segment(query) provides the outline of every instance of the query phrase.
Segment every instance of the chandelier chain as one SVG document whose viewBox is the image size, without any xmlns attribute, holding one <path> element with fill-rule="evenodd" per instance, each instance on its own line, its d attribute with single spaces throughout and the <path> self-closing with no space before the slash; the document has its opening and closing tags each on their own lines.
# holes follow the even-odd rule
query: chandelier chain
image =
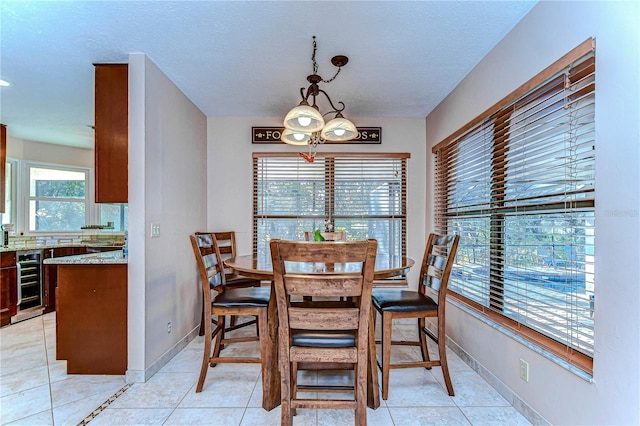
<svg viewBox="0 0 640 426">
<path fill-rule="evenodd" d="M 317 49 L 316 36 L 313 36 L 313 51 L 312 56 L 313 70 L 313 74 L 317 75 L 318 73 L 318 65 L 316 59 L 316 53 Z M 331 78 L 327 80 L 322 79 L 320 80 L 324 83 L 329 83 L 333 81 L 337 77 L 340 72 L 342 67 L 338 65 L 338 69 L 335 75 Z"/>
</svg>

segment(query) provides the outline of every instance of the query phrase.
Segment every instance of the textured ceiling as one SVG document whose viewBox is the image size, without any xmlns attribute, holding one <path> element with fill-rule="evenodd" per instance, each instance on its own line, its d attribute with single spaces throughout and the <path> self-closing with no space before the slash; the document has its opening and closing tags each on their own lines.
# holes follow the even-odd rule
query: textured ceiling
<svg viewBox="0 0 640 426">
<path fill-rule="evenodd" d="M 425 117 L 513 27 L 535 5 L 534 1 L 275 1 L 0 1 L 0 78 L 10 82 L 12 86 L 0 88 L 0 121 L 7 125 L 10 136 L 37 141 L 91 148 L 93 140 L 93 63 L 126 62 L 130 53 L 144 53 L 208 116 L 282 116 L 299 101 L 299 89 L 307 85 L 306 76 L 311 73 L 312 36 L 317 35 L 319 75 L 328 80 L 336 70 L 329 61 L 332 56 L 344 53 L 350 60 L 334 82 L 321 85 L 335 102 L 342 100 L 346 105 L 344 115 L 357 121 L 357 117 Z"/>
</svg>

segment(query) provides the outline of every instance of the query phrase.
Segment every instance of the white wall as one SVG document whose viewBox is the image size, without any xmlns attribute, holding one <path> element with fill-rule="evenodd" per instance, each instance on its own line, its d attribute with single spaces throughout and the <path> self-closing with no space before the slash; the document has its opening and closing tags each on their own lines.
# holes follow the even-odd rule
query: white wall
<svg viewBox="0 0 640 426">
<path fill-rule="evenodd" d="M 128 331 L 129 353 L 127 378 L 134 381 L 147 379 L 184 344 L 184 340 L 200 323 L 201 298 L 196 266 L 188 235 L 206 226 L 206 117 L 144 54 L 132 54 L 129 59 L 129 270 Z M 160 222 L 160 238 L 151 238 L 149 233 L 151 222 Z M 168 322 L 172 322 L 172 333 L 167 332 Z"/>
<path fill-rule="evenodd" d="M 7 128 L 7 156 L 14 159 L 72 166 L 94 168 L 94 150 L 47 143 L 43 143 L 12 137 L 9 125 Z"/>
<path fill-rule="evenodd" d="M 427 118 L 427 150 L 589 37 L 596 37 L 596 282 L 594 375 L 592 384 L 542 357 L 456 308 L 450 306 L 447 316 L 449 336 L 459 345 L 552 424 L 640 424 L 640 361 L 639 224 L 640 190 L 639 159 L 640 78 L 639 54 L 640 2 L 549 2 L 539 3 L 481 62 L 449 96 Z M 518 378 L 518 365 L 520 357 L 530 362 L 530 381 L 526 383 Z M 433 182 L 430 168 L 427 182 Z M 428 230 L 432 222 L 429 217 Z"/>
<path fill-rule="evenodd" d="M 207 229 L 212 231 L 235 230 L 237 235 L 238 252 L 244 255 L 252 252 L 252 152 L 287 151 L 299 152 L 305 149 L 282 144 L 251 144 L 251 126 L 281 126 L 282 117 L 223 118 L 208 117 L 207 179 L 208 185 Z M 426 243 L 425 228 L 425 160 L 426 154 L 424 141 L 425 135 L 425 124 L 423 119 L 386 118 L 382 119 L 350 117 L 358 127 L 382 127 L 382 143 L 373 145 L 320 145 L 317 151 L 346 152 L 408 152 L 412 155 L 408 162 L 408 216 L 407 255 L 419 261 Z M 416 285 L 414 277 L 410 272 L 409 279 L 412 285 Z M 412 271 L 416 276 L 419 271 Z"/>
</svg>

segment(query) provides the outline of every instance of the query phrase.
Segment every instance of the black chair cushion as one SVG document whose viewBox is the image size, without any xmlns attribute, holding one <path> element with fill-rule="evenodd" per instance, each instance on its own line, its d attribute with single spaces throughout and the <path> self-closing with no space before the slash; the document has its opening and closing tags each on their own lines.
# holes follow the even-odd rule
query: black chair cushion
<svg viewBox="0 0 640 426">
<path fill-rule="evenodd" d="M 373 306 L 380 311 L 403 312 L 422 311 L 437 310 L 437 303 L 430 297 L 416 291 L 396 290 L 373 290 L 372 295 Z"/>
<path fill-rule="evenodd" d="M 261 281 L 259 280 L 242 276 L 237 276 L 233 278 L 226 278 L 226 285 L 230 287 L 250 287 L 254 286 L 257 287 L 261 285 Z"/>
<path fill-rule="evenodd" d="M 250 287 L 246 288 L 228 289 L 216 296 L 212 303 L 213 306 L 220 307 L 234 308 L 239 307 L 264 307 L 268 306 L 270 298 L 270 287 Z"/>
<path fill-rule="evenodd" d="M 291 338 L 292 338 L 292 346 L 322 348 L 342 348 L 355 346 L 356 342 L 356 331 L 343 331 L 339 330 L 323 331 L 297 330 L 292 330 Z"/>
</svg>

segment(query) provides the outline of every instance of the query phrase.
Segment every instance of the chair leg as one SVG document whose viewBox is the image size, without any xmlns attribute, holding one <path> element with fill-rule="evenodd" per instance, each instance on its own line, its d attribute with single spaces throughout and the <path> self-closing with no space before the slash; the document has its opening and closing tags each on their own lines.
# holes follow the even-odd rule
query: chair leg
<svg viewBox="0 0 640 426">
<path fill-rule="evenodd" d="M 298 363 L 296 362 L 292 362 L 291 365 L 291 399 L 296 399 L 297 397 L 298 391 L 297 387 L 298 369 Z M 294 408 L 295 409 L 291 409 L 292 416 L 296 416 L 298 411 Z"/>
<path fill-rule="evenodd" d="M 211 341 L 212 341 L 210 329 L 208 331 L 206 326 L 205 329 L 206 335 L 204 345 L 203 358 L 199 377 L 196 389 L 197 394 L 202 391 L 208 368 L 209 368 L 209 363 L 211 356 Z"/>
<path fill-rule="evenodd" d="M 218 323 L 217 328 L 219 328 L 215 341 L 213 353 L 213 357 L 219 357 L 221 349 L 223 348 L 222 341 L 225 336 L 225 320 L 226 322 L 225 316 L 218 315 Z M 210 361 L 210 367 L 215 367 L 216 363 Z"/>
<path fill-rule="evenodd" d="M 356 399 L 355 422 L 357 426 L 367 426 L 367 369 L 368 353 L 358 355 L 359 361 L 356 368 L 354 382 L 354 391 Z"/>
<path fill-rule="evenodd" d="M 391 353 L 392 331 L 392 318 L 391 314 L 383 312 L 382 315 L 382 323 L 383 327 L 382 334 L 382 396 L 383 400 L 388 400 L 389 381 L 390 361 Z"/>
<path fill-rule="evenodd" d="M 418 332 L 420 343 L 421 352 L 423 361 L 430 361 L 430 357 L 428 351 L 427 341 L 427 337 L 423 330 L 426 325 L 426 321 L 425 318 L 418 318 Z M 429 371 L 432 367 L 426 367 Z"/>
<path fill-rule="evenodd" d="M 446 344 L 445 346 L 446 338 L 444 324 L 440 323 L 441 319 L 439 319 L 438 330 L 438 348 L 439 352 L 440 364 L 442 371 L 445 383 L 449 396 L 454 396 L 454 392 L 451 380 L 449 373 L 447 360 L 446 353 Z"/>
<path fill-rule="evenodd" d="M 289 363 L 281 363 L 281 426 L 292 426 L 291 394 L 290 384 L 291 376 L 290 366 L 285 366 Z"/>
</svg>

